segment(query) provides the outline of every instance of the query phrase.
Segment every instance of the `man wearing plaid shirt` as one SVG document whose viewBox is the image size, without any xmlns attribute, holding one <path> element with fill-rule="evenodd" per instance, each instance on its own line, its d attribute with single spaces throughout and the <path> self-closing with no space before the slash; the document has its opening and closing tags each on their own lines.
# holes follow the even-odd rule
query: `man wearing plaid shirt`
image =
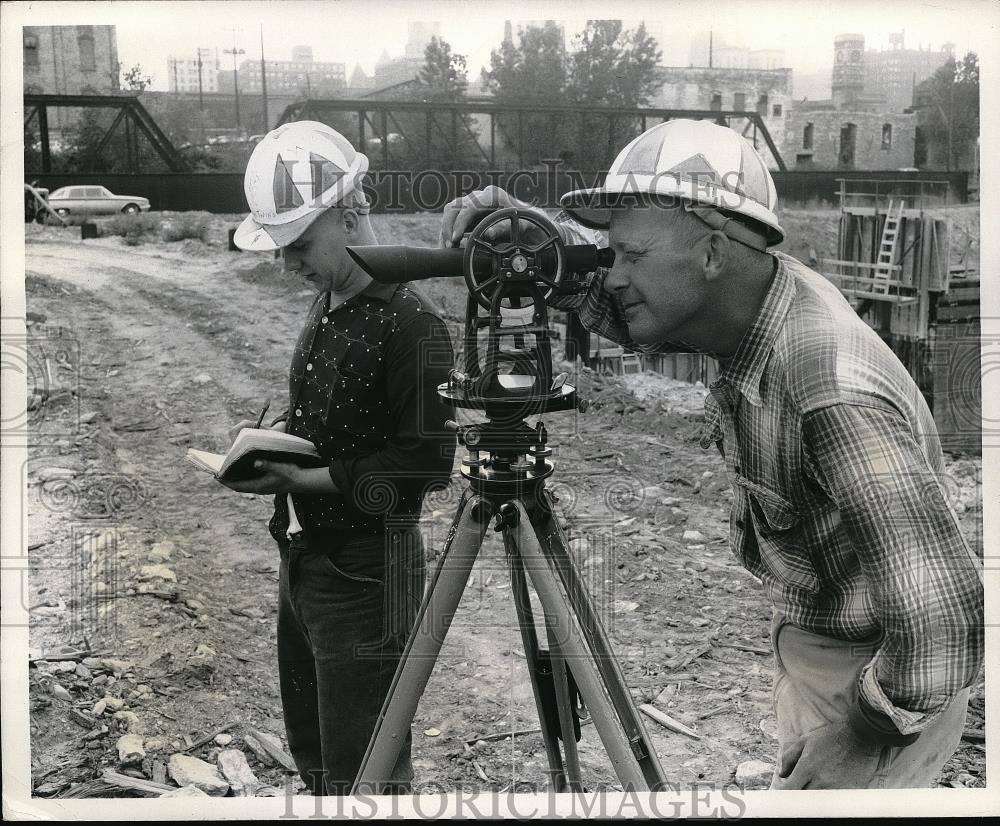
<svg viewBox="0 0 1000 826">
<path fill-rule="evenodd" d="M 776 664 L 774 699 L 780 746 L 772 788 L 898 788 L 930 785 L 962 736 L 970 688 L 983 663 L 983 598 L 981 565 L 966 543 L 937 480 L 945 470 L 938 435 L 927 405 L 902 364 L 828 281 L 786 254 L 766 251 L 785 237 L 774 213 L 776 198 L 771 176 L 754 149 L 734 131 L 711 123 L 677 120 L 650 129 L 622 150 L 601 187 L 564 195 L 557 225 L 566 243 L 604 243 L 594 229 L 607 229 L 615 265 L 595 276 L 587 293 L 552 303 L 577 312 L 585 327 L 640 353 L 703 352 L 717 358 L 721 371 L 706 400 L 707 431 L 702 446 L 718 446 L 734 491 L 730 528 L 731 548 L 743 565 L 762 581 L 775 610 L 771 632 Z M 520 204 L 492 187 L 446 206 L 442 240 L 451 246 L 484 210 Z"/>
</svg>

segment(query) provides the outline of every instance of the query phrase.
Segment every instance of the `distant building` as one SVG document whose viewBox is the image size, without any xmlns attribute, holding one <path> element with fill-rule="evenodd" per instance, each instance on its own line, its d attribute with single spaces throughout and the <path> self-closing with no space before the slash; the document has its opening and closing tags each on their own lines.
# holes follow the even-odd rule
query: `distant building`
<svg viewBox="0 0 1000 826">
<path fill-rule="evenodd" d="M 318 62 L 313 60 L 312 46 L 294 46 L 291 61 L 266 60 L 266 81 L 268 94 L 299 94 L 314 97 L 335 97 L 341 95 L 347 84 L 345 64 L 332 62 Z M 263 87 L 261 76 L 261 60 L 243 60 L 237 72 L 240 92 L 261 92 Z M 233 92 L 232 72 L 222 71 L 220 75 L 220 90 Z"/>
<path fill-rule="evenodd" d="M 834 62 L 831 80 L 831 97 L 825 100 L 801 101 L 792 105 L 786 118 L 782 154 L 788 167 L 802 169 L 848 169 L 891 170 L 913 166 L 916 130 L 916 116 L 891 111 L 886 96 L 866 86 L 865 39 L 861 34 L 840 34 L 834 38 Z"/>
<path fill-rule="evenodd" d="M 425 63 L 425 50 L 433 37 L 440 37 L 440 24 L 436 22 L 409 22 L 408 27 L 408 38 L 402 57 L 392 58 L 385 49 L 375 65 L 374 88 L 379 90 L 409 82 L 417 78 Z"/>
<path fill-rule="evenodd" d="M 22 31 L 23 47 L 23 87 L 26 92 L 50 94 L 100 94 L 120 90 L 116 29 L 113 25 L 80 25 L 76 26 L 25 26 Z"/>
<path fill-rule="evenodd" d="M 912 105 L 915 89 L 921 82 L 929 77 L 949 59 L 954 58 L 954 44 L 946 43 L 940 50 L 904 48 L 904 32 L 889 35 L 889 50 L 868 49 L 864 54 L 865 65 L 864 88 L 870 94 L 885 98 L 888 112 L 901 112 Z"/>
<path fill-rule="evenodd" d="M 706 67 L 658 67 L 661 85 L 650 104 L 654 108 L 751 111 L 760 115 L 776 146 L 780 147 L 783 139 L 785 119 L 788 105 L 792 98 L 792 69 L 710 68 Z M 762 155 L 767 159 L 769 154 L 761 143 Z"/>
<path fill-rule="evenodd" d="M 374 78 L 367 75 L 358 63 L 356 65 L 352 73 L 343 92 L 343 97 L 360 97 L 372 91 L 376 88 Z"/>
<path fill-rule="evenodd" d="M 737 46 L 725 43 L 722 39 L 707 31 L 699 33 L 692 37 L 689 53 L 689 66 L 694 67 L 728 68 L 774 70 L 786 67 L 784 51 L 779 49 L 765 49 L 753 50 L 743 46 Z"/>
<path fill-rule="evenodd" d="M 116 29 L 113 25 L 81 25 L 77 26 L 25 26 L 22 30 L 23 56 L 23 92 L 37 94 L 109 94 L 120 90 Z M 48 122 L 51 140 L 58 143 L 64 130 L 72 128 L 78 121 L 80 110 L 56 107 L 48 111 Z"/>
<path fill-rule="evenodd" d="M 221 66 L 218 50 L 213 48 L 199 47 L 194 56 L 183 57 L 172 55 L 168 57 L 167 68 L 168 90 L 172 92 L 198 93 L 213 93 L 219 91 L 218 79 Z"/>
<path fill-rule="evenodd" d="M 439 22 L 409 22 L 408 27 L 408 38 L 404 52 L 405 57 L 419 60 L 423 62 L 424 52 L 432 37 L 441 37 L 441 28 Z"/>
</svg>

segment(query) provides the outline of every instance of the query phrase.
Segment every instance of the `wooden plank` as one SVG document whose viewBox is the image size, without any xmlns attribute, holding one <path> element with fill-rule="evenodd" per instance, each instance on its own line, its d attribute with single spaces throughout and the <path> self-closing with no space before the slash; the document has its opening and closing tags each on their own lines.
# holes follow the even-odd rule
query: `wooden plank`
<svg viewBox="0 0 1000 826">
<path fill-rule="evenodd" d="M 648 717 L 669 730 L 683 734 L 694 739 L 700 740 L 701 736 L 691 729 L 653 706 L 649 704 L 641 704 L 638 709 Z"/>
<path fill-rule="evenodd" d="M 950 322 L 978 320 L 980 317 L 980 307 L 978 303 L 972 304 L 955 306 L 947 305 L 937 307 L 937 322 Z"/>
<path fill-rule="evenodd" d="M 912 304 L 918 302 L 918 297 L 914 296 L 905 296 L 862 290 L 841 289 L 842 294 L 846 297 L 851 298 L 860 298 L 877 300 L 893 304 Z"/>
</svg>

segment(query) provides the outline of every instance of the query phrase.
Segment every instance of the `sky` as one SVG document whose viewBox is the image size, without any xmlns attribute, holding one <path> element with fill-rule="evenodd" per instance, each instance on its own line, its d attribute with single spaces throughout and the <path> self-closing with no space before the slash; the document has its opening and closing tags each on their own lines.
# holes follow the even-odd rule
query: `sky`
<svg viewBox="0 0 1000 826">
<path fill-rule="evenodd" d="M 409 20 L 440 21 L 443 38 L 450 42 L 454 52 L 467 55 L 471 78 L 476 77 L 503 36 L 504 21 L 560 19 L 571 33 L 582 28 L 588 17 L 607 17 L 612 5 L 586 0 L 511 3 L 450 0 L 431 2 L 393 2 L 389 0 L 311 0 L 202 2 L 198 0 L 164 3 L 151 0 L 123 0 L 119 2 L 22 4 L 21 11 L 37 25 L 99 23 L 116 25 L 120 62 L 126 68 L 138 63 L 153 77 L 153 89 L 167 89 L 167 56 L 192 54 L 197 46 L 245 49 L 244 59 L 260 57 L 261 26 L 268 59 L 290 59 L 292 46 L 312 44 L 314 60 L 346 63 L 348 77 L 357 63 L 370 75 L 384 48 L 393 57 L 403 54 Z M 833 35 L 848 32 L 863 33 L 868 47 L 887 46 L 889 33 L 905 30 L 907 48 L 929 45 L 938 50 L 946 40 L 954 43 L 959 56 L 972 49 L 981 53 L 997 43 L 998 4 L 990 0 L 883 0 L 879 2 L 790 0 L 712 0 L 663 0 L 648 2 L 622 1 L 612 7 L 629 25 L 643 19 L 660 44 L 664 65 L 687 65 L 691 36 L 711 28 L 721 41 L 754 49 L 775 48 L 784 50 L 787 64 L 801 77 L 795 96 L 822 97 L 809 75 L 818 75 L 822 84 L 832 64 Z M 223 68 L 232 68 L 232 58 L 220 53 Z"/>
</svg>

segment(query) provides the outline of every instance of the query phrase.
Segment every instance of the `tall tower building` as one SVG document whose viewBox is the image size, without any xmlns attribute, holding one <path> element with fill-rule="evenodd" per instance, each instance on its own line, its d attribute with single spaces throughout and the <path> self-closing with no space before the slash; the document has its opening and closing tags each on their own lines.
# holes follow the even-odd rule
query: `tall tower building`
<svg viewBox="0 0 1000 826">
<path fill-rule="evenodd" d="M 833 104 L 837 109 L 851 109 L 856 107 L 864 91 L 865 81 L 864 36 L 860 34 L 839 34 L 834 39 L 834 62 L 831 87 Z"/>
</svg>

